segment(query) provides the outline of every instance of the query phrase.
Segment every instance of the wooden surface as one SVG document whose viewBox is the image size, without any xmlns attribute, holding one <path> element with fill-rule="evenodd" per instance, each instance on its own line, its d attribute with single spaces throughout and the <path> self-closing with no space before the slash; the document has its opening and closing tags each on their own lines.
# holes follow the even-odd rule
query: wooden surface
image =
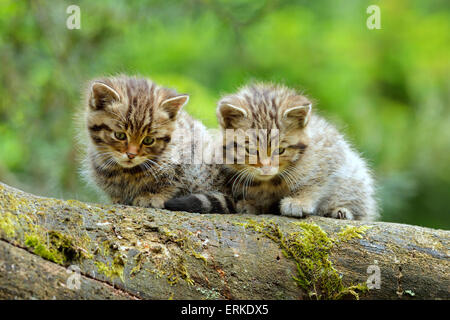
<svg viewBox="0 0 450 320">
<path fill-rule="evenodd" d="M 334 241 L 339 238 L 339 232 L 350 226 L 366 226 L 370 227 L 358 237 L 345 241 L 336 241 L 329 253 L 333 268 L 340 274 L 344 285 L 365 284 L 374 269 L 380 268 L 380 288 L 358 293 L 361 299 L 450 299 L 450 231 L 436 230 L 414 226 L 380 222 L 368 223 L 317 217 L 298 219 L 268 215 L 257 216 L 243 215 L 205 215 L 144 208 L 83 203 L 78 201 L 43 198 L 28 194 L 0 183 L 0 299 L 47 299 L 307 299 L 321 297 L 298 285 L 294 278 L 299 276 L 295 259 L 288 254 L 284 254 L 279 239 L 270 238 L 261 226 L 275 226 L 285 238 L 298 234 L 300 240 L 304 231 L 298 222 L 320 227 Z M 74 276 L 79 276 L 79 286 L 70 284 Z M 355 298 L 350 294 L 341 298 Z M 80 270 L 78 274 L 69 270 Z"/>
</svg>

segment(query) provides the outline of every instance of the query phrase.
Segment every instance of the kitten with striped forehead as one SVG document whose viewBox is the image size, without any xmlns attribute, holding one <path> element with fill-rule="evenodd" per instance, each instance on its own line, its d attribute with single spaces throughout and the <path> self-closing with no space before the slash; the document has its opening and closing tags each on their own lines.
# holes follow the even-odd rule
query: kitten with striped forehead
<svg viewBox="0 0 450 320">
<path fill-rule="evenodd" d="M 277 208 L 282 215 L 296 217 L 311 215 L 329 216 L 341 219 L 372 220 L 377 217 L 376 203 L 374 199 L 374 183 L 367 165 L 337 130 L 321 117 L 312 112 L 312 103 L 308 98 L 285 86 L 269 84 L 255 84 L 244 87 L 236 93 L 226 96 L 220 100 L 217 110 L 218 120 L 223 130 L 229 129 L 240 130 L 257 129 L 248 134 L 243 142 L 234 141 L 235 157 L 231 164 L 226 164 L 232 173 L 230 184 L 231 192 L 237 202 L 236 206 L 239 212 L 258 214 L 265 213 L 273 213 Z M 239 163 L 237 156 L 240 151 L 244 153 L 246 161 Z M 258 159 L 253 163 L 247 161 L 252 156 Z M 224 140 L 224 147 L 231 142 Z"/>
<path fill-rule="evenodd" d="M 180 94 L 173 90 L 159 86 L 147 79 L 123 76 L 99 79 L 92 81 L 89 87 L 85 115 L 85 126 L 89 135 L 89 140 L 87 144 L 87 156 L 85 160 L 85 174 L 88 179 L 93 179 L 96 185 L 111 197 L 113 203 L 129 204 L 140 206 L 162 208 L 165 201 L 178 192 L 178 187 L 173 183 L 174 177 L 181 174 L 171 160 L 181 147 L 173 137 L 196 125 L 201 126 L 180 109 L 188 102 L 188 95 Z"/>
<path fill-rule="evenodd" d="M 172 198 L 182 197 L 195 192 L 200 192 L 202 202 L 189 203 L 191 210 L 201 212 L 203 203 L 207 203 L 206 210 L 218 211 L 228 213 L 235 207 L 232 201 L 219 192 L 219 186 L 224 185 L 223 176 L 218 165 L 202 163 L 192 163 L 190 159 L 192 149 L 200 149 L 213 158 L 215 145 L 213 139 L 202 123 L 192 118 L 181 109 L 188 101 L 188 95 L 179 94 L 174 90 L 162 87 L 144 78 L 120 76 L 95 80 L 90 83 L 84 117 L 84 126 L 89 136 L 86 140 L 87 153 L 84 162 L 84 175 L 86 180 L 92 181 L 116 203 L 148 207 L 163 208 L 166 201 Z M 215 163 L 211 157 L 207 163 Z"/>
</svg>

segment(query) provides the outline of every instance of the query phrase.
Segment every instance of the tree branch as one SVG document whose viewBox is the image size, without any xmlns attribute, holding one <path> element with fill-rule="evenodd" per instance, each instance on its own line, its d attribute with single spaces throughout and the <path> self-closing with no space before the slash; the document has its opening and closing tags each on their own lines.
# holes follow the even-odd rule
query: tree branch
<svg viewBox="0 0 450 320">
<path fill-rule="evenodd" d="M 34 196 L 0 183 L 0 298 L 79 299 L 128 298 L 159 299 L 333 299 L 358 297 L 364 299 L 449 299 L 450 277 L 449 245 L 450 232 L 406 225 L 379 222 L 366 223 L 317 217 L 297 219 L 268 215 L 259 216 L 241 215 L 204 215 L 126 206 L 89 204 L 73 200 L 65 201 Z M 74 274 L 67 269 L 80 269 L 80 287 L 74 289 L 67 285 L 69 277 Z M 366 282 L 369 277 L 380 288 L 367 290 Z M 378 267 L 381 282 L 375 281 Z"/>
</svg>

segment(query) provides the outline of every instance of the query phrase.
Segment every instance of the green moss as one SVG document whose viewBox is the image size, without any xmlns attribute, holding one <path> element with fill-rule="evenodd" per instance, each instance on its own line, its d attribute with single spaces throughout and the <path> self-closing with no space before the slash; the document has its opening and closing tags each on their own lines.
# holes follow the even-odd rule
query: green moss
<svg viewBox="0 0 450 320">
<path fill-rule="evenodd" d="M 24 235 L 24 242 L 26 246 L 32 249 L 34 253 L 48 260 L 55 262 L 59 264 L 63 264 L 68 261 L 76 260 L 81 258 L 90 257 L 89 253 L 84 249 L 76 245 L 73 239 L 68 236 L 55 231 L 50 231 L 43 234 L 35 230 Z"/>
<path fill-rule="evenodd" d="M 370 226 L 353 226 L 347 225 L 345 228 L 340 231 L 337 235 L 339 240 L 343 242 L 344 242 L 357 238 L 361 239 L 364 236 L 362 236 L 367 230 L 371 228 Z"/>
<path fill-rule="evenodd" d="M 0 216 L 0 228 L 4 234 L 8 237 L 14 237 L 16 234 L 15 228 L 15 224 L 17 221 L 17 217 L 9 212 L 6 212 Z"/>
<path fill-rule="evenodd" d="M 189 274 L 184 264 L 180 263 L 181 264 L 178 264 L 174 271 L 168 274 L 167 277 L 167 281 L 171 286 L 177 284 L 179 279 L 180 278 L 186 281 L 189 285 L 193 285 L 194 283 Z"/>
<path fill-rule="evenodd" d="M 315 299 L 340 299 L 346 296 L 351 295 L 358 299 L 360 298 L 358 292 L 365 292 L 367 288 L 366 284 L 359 284 L 346 287 L 343 283 L 340 275 L 333 265 L 329 257 L 332 248 L 341 241 L 346 241 L 355 237 L 360 237 L 365 230 L 363 228 L 351 229 L 345 228 L 337 239 L 331 238 L 317 225 L 313 223 L 299 222 L 292 223 L 299 227 L 301 231 L 288 234 L 284 234 L 276 223 L 272 221 L 266 222 L 265 221 L 259 222 L 249 219 L 247 223 L 241 223 L 240 225 L 254 230 L 264 235 L 278 244 L 286 257 L 295 260 L 297 267 L 297 275 L 294 279 L 298 285 L 308 292 L 310 298 Z"/>
<path fill-rule="evenodd" d="M 189 285 L 193 285 L 194 283 L 190 276 L 186 267 L 184 263 L 183 262 L 185 261 L 182 261 L 177 267 L 176 269 L 178 274 L 180 274 L 182 279 L 186 281 Z"/>
<path fill-rule="evenodd" d="M 135 267 L 132 268 L 130 272 L 130 276 L 133 277 L 140 271 L 144 262 L 144 254 L 141 252 L 139 252 L 135 257 L 134 259 L 136 264 Z"/>
<path fill-rule="evenodd" d="M 118 255 L 116 255 L 111 262 L 107 263 L 105 263 L 100 261 L 96 261 L 93 263 L 97 266 L 98 272 L 104 275 L 110 279 L 113 279 L 119 277 L 122 281 L 123 283 L 124 279 L 123 273 L 124 271 L 124 266 L 125 264 L 122 258 Z"/>
<path fill-rule="evenodd" d="M 52 261 L 59 264 L 63 264 L 64 260 L 64 256 L 61 253 L 47 245 L 46 244 L 44 239 L 39 236 L 35 234 L 25 234 L 25 245 L 30 248 L 32 248 L 35 254 L 40 256 L 45 259 Z"/>
<path fill-rule="evenodd" d="M 190 254 L 197 259 L 199 259 L 203 261 L 205 265 L 207 265 L 207 261 L 206 257 L 199 253 L 194 250 L 195 249 L 190 248 Z"/>
<path fill-rule="evenodd" d="M 164 242 L 171 242 L 177 245 L 177 246 L 182 252 L 170 251 L 174 258 L 171 263 L 158 266 L 158 270 L 167 275 L 167 280 L 170 285 L 174 285 L 177 284 L 180 278 L 187 282 L 190 286 L 194 283 L 189 274 L 186 264 L 185 256 L 189 256 L 203 260 L 206 266 L 207 262 L 206 257 L 196 251 L 197 249 L 201 248 L 201 243 L 193 241 L 192 238 L 196 238 L 194 234 L 188 230 L 184 230 L 183 236 L 170 231 L 165 228 L 160 228 L 160 232 Z"/>
<path fill-rule="evenodd" d="M 167 277 L 167 281 L 171 286 L 175 285 L 178 281 L 178 277 L 176 273 L 171 272 Z"/>
</svg>

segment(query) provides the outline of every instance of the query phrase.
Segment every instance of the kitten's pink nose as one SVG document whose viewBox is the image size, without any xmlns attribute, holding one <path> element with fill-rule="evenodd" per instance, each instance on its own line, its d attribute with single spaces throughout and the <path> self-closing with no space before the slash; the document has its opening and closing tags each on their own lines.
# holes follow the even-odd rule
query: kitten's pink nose
<svg viewBox="0 0 450 320">
<path fill-rule="evenodd" d="M 137 154 L 128 152 L 126 152 L 127 155 L 129 159 L 131 159 L 135 158 Z"/>
<path fill-rule="evenodd" d="M 128 146 L 126 153 L 129 159 L 132 159 L 136 157 L 139 152 L 139 148 L 136 144 L 132 143 L 131 142 Z"/>
</svg>

